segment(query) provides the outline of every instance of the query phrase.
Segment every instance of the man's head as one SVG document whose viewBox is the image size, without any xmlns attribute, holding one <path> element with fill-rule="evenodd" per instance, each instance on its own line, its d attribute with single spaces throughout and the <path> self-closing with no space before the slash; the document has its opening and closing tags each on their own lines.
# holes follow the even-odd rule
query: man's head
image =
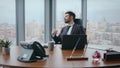
<svg viewBox="0 0 120 68">
<path fill-rule="evenodd" d="M 75 17 L 75 13 L 71 12 L 73 11 L 69 11 L 65 13 L 65 15 L 64 19 L 65 23 L 69 23 L 73 21 L 74 21 Z"/>
</svg>

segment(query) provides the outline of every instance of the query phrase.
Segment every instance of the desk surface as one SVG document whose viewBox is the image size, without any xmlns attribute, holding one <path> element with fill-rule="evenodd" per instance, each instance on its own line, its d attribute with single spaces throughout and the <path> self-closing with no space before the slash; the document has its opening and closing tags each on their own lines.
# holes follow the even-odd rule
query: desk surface
<svg viewBox="0 0 120 68">
<path fill-rule="evenodd" d="M 89 58 L 88 60 L 76 61 L 67 61 L 66 57 L 69 57 L 72 51 L 70 50 L 61 50 L 60 46 L 55 46 L 54 51 L 48 51 L 48 49 L 46 49 L 47 54 L 49 54 L 49 56 L 46 60 L 36 61 L 38 62 L 27 63 L 21 62 L 17 60 L 17 58 L 22 50 L 22 47 L 18 46 L 12 46 L 10 51 L 10 55 L 2 55 L 2 54 L 0 50 L 0 65 L 4 66 L 17 67 L 29 67 L 33 68 L 38 67 L 49 67 L 54 68 L 52 67 L 57 68 L 62 67 L 62 68 L 67 67 L 71 68 L 69 67 L 103 67 L 116 66 L 120 66 L 120 61 L 113 61 L 107 62 L 109 61 L 104 61 L 102 60 L 103 56 L 100 60 L 100 63 L 98 64 L 93 64 L 92 61 L 92 54 L 94 53 L 95 49 L 90 49 L 89 47 L 86 51 L 85 56 Z M 75 51 L 74 55 L 77 56 L 83 55 L 82 54 L 83 52 L 79 50 Z M 99 51 L 101 54 L 102 57 L 104 52 L 105 54 L 105 51 L 104 51 L 99 50 Z"/>
</svg>

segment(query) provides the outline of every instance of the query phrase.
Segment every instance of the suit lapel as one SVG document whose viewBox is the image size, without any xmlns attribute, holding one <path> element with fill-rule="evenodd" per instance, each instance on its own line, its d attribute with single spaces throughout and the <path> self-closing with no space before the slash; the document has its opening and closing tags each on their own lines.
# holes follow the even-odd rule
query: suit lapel
<svg viewBox="0 0 120 68">
<path fill-rule="evenodd" d="M 75 26 L 75 23 L 72 28 L 71 34 L 75 34 L 74 33 L 76 27 Z"/>
</svg>

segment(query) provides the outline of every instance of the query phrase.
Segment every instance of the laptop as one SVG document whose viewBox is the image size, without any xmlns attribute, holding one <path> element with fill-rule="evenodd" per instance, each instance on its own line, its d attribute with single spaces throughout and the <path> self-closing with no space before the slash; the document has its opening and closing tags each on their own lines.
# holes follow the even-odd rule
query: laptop
<svg viewBox="0 0 120 68">
<path fill-rule="evenodd" d="M 86 43 L 87 45 L 87 36 L 85 35 L 64 35 L 62 41 L 62 49 L 65 50 L 73 50 L 73 49 L 75 46 L 77 50 L 80 49 L 78 50 L 83 50 L 85 46 Z"/>
</svg>

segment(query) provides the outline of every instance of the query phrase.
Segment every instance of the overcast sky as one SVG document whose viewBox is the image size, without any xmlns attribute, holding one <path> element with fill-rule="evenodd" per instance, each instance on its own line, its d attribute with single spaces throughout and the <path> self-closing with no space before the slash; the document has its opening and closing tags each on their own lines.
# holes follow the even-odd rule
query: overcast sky
<svg viewBox="0 0 120 68">
<path fill-rule="evenodd" d="M 120 6 L 119 8 L 120 4 L 120 0 L 88 0 L 87 11 L 88 20 L 90 20 L 96 22 L 103 20 L 105 18 L 107 21 L 111 23 L 118 22 L 120 23 Z"/>
<path fill-rule="evenodd" d="M 119 8 L 120 4 L 120 0 L 88 0 L 87 5 L 87 12 L 88 20 L 95 22 L 97 22 L 103 20 L 104 18 L 109 22 L 120 22 L 120 6 Z M 30 22 L 31 20 L 35 20 L 39 22 L 44 22 L 44 3 L 43 1 L 45 0 L 40 1 L 42 0 L 26 0 L 26 7 L 25 5 L 26 11 L 25 9 L 26 13 L 25 11 L 26 15 L 26 22 Z M 72 10 L 73 11 L 77 14 L 78 18 L 81 14 L 81 1 L 79 0 L 60 0 L 58 1 L 57 2 L 57 10 L 56 8 L 57 12 L 57 18 L 55 19 L 60 20 L 64 19 L 63 18 L 64 12 L 68 10 Z M 15 0 L 0 0 L 0 22 L 4 22 L 15 23 Z"/>
</svg>

